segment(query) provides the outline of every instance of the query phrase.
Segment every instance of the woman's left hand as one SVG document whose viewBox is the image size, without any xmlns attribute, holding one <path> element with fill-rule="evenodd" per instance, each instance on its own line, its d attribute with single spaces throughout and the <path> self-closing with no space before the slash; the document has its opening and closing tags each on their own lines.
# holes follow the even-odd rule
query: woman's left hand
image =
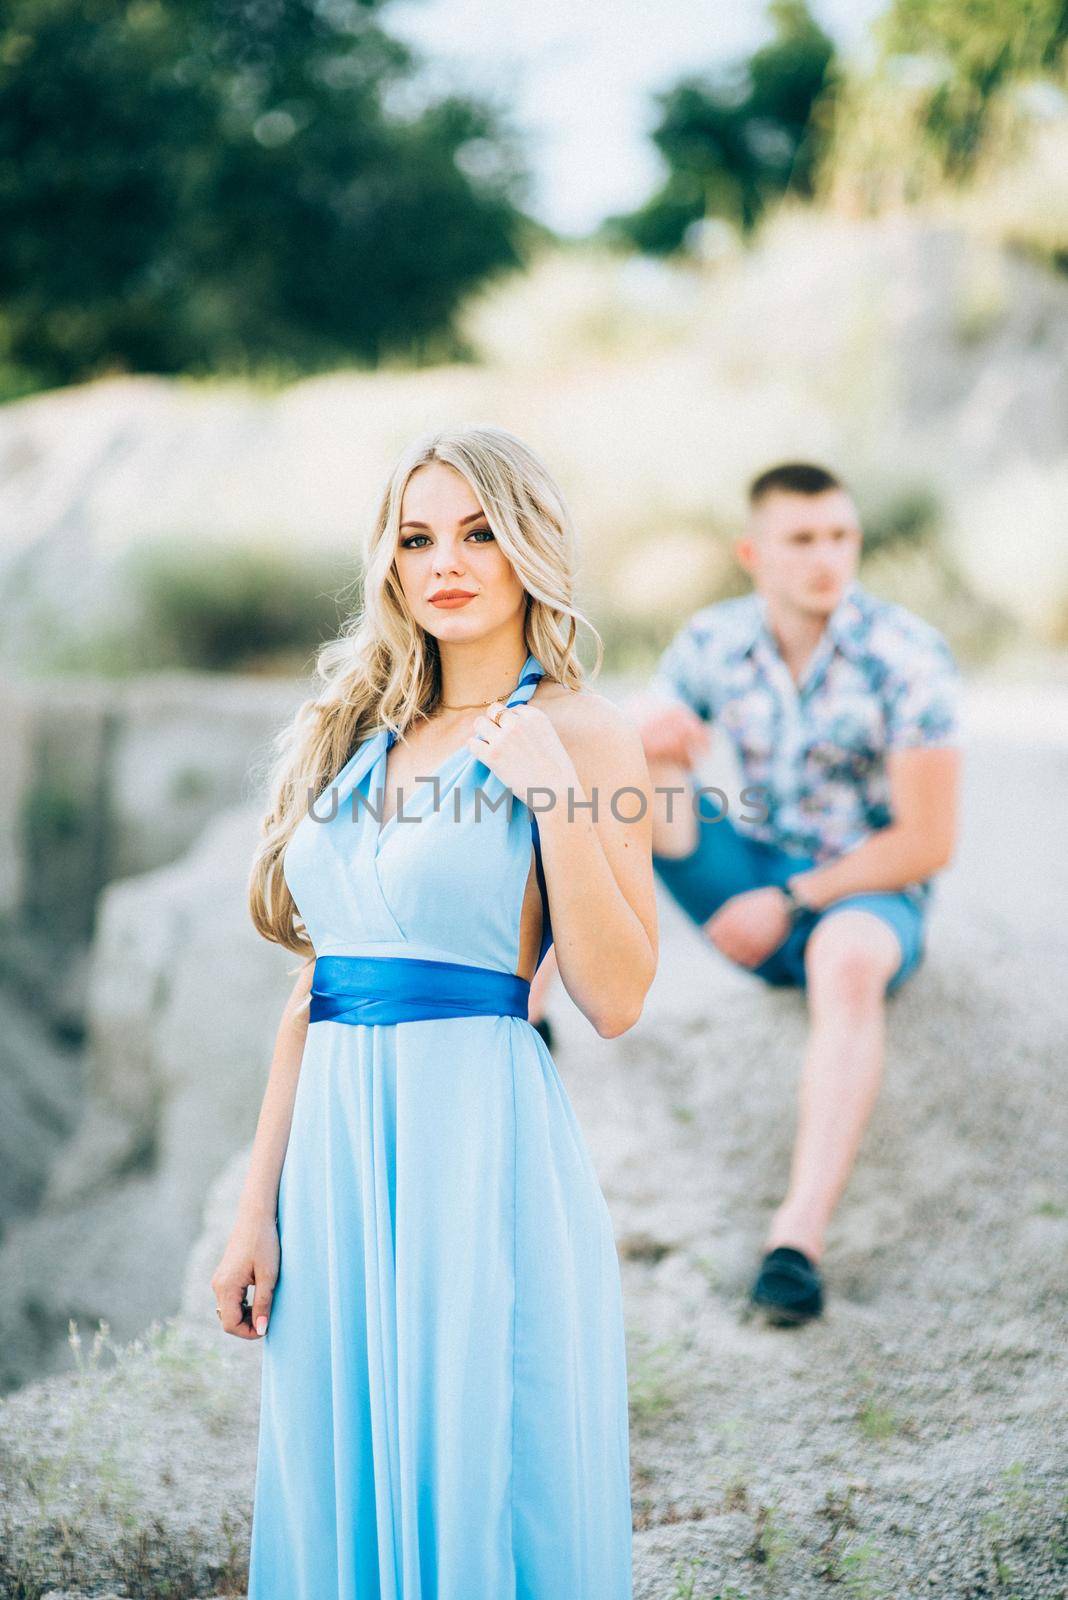
<svg viewBox="0 0 1068 1600">
<path fill-rule="evenodd" d="M 554 797 L 554 805 L 562 801 L 569 785 L 574 789 L 579 788 L 577 770 L 551 719 L 539 708 L 525 702 L 512 708 L 497 700 L 476 719 L 468 747 L 524 804 L 529 790 L 549 790 Z M 499 726 L 490 713 L 502 716 Z M 535 797 L 540 810 L 545 808 Z"/>
</svg>

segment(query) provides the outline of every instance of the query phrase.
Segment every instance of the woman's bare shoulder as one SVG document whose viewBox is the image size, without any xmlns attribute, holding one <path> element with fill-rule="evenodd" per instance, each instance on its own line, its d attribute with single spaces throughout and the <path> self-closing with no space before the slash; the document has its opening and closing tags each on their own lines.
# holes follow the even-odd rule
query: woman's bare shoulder
<svg viewBox="0 0 1068 1600">
<path fill-rule="evenodd" d="M 555 682 L 546 684 L 532 700 L 549 717 L 561 738 L 574 755 L 573 745 L 594 752 L 615 752 L 625 757 L 641 750 L 641 739 L 636 724 L 616 703 L 603 694 L 585 687 L 576 691 Z"/>
</svg>

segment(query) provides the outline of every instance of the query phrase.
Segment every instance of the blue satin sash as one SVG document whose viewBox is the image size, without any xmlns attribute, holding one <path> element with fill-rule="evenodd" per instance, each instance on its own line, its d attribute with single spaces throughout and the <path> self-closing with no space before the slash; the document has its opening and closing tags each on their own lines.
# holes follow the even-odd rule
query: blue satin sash
<svg viewBox="0 0 1068 1600">
<path fill-rule="evenodd" d="M 511 973 L 474 965 L 415 957 L 358 955 L 317 957 L 313 970 L 309 1023 L 328 1020 L 351 1024 L 393 1023 L 448 1017 L 486 1015 L 528 1017 L 529 981 Z"/>
</svg>

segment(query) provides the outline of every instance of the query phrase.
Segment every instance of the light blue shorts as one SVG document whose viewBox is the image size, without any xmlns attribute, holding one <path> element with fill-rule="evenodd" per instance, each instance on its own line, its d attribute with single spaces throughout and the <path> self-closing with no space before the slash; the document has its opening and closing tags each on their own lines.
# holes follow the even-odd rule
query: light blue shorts
<svg viewBox="0 0 1068 1600">
<path fill-rule="evenodd" d="M 691 855 L 679 859 L 653 855 L 654 868 L 671 895 L 696 924 L 704 924 L 730 897 L 757 888 L 783 884 L 789 876 L 816 865 L 811 858 L 790 854 L 772 845 L 743 834 L 717 807 L 712 796 L 698 794 L 698 843 Z M 801 912 L 784 942 L 751 971 L 773 985 L 807 986 L 803 952 L 810 936 L 820 918 L 851 909 L 870 911 L 886 923 L 896 935 L 901 951 L 900 963 L 887 985 L 886 993 L 893 993 L 918 966 L 924 951 L 925 910 L 913 897 L 902 892 L 864 892 L 843 897 L 819 911 Z"/>
</svg>

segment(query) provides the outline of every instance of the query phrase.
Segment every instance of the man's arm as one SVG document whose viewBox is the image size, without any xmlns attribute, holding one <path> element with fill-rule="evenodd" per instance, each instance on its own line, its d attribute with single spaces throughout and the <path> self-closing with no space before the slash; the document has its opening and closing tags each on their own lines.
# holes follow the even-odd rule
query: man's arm
<svg viewBox="0 0 1068 1600">
<path fill-rule="evenodd" d="M 896 890 L 939 871 L 951 859 L 956 837 L 960 749 L 932 746 L 901 749 L 890 754 L 888 764 L 895 820 L 831 862 L 796 873 L 788 880 L 799 898 L 816 911 L 851 894 Z M 757 966 L 786 936 L 789 930 L 785 897 L 774 887 L 746 891 L 727 901 L 705 925 L 707 936 L 724 954 L 745 966 Z"/>
<path fill-rule="evenodd" d="M 655 854 L 676 857 L 688 856 L 697 844 L 697 822 L 689 800 L 691 789 L 690 770 L 709 749 L 710 737 L 707 721 L 711 718 L 704 685 L 702 650 L 693 632 L 692 618 L 676 635 L 661 656 L 656 671 L 644 693 L 632 698 L 625 709 L 637 725 L 653 785 L 653 821 L 652 846 Z"/>
<path fill-rule="evenodd" d="M 662 653 L 644 693 L 633 700 L 631 710 L 640 730 L 647 761 L 668 763 L 688 768 L 709 749 L 708 725 L 711 719 L 707 680 L 707 655 L 700 633 L 692 617 L 676 634 Z"/>
<path fill-rule="evenodd" d="M 789 882 L 803 901 L 817 910 L 850 894 L 895 890 L 924 879 L 945 867 L 951 859 L 957 838 L 961 752 L 956 746 L 927 747 L 892 750 L 886 759 L 894 820 L 836 859 L 794 875 Z"/>
</svg>

